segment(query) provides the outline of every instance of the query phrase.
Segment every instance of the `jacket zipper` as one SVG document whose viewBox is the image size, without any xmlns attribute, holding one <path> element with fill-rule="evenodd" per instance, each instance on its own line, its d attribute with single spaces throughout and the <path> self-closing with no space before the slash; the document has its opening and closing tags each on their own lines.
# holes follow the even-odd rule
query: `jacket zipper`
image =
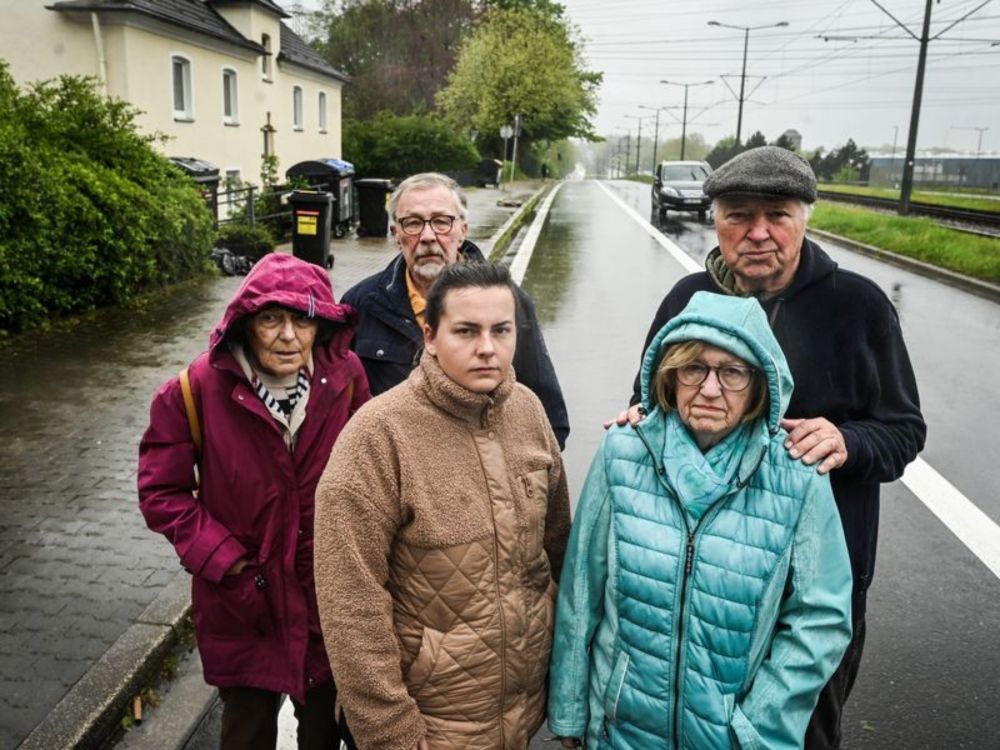
<svg viewBox="0 0 1000 750">
<path fill-rule="evenodd" d="M 679 748 L 681 705 L 681 665 L 686 613 L 686 601 L 688 582 L 692 570 L 695 547 L 694 535 L 697 530 L 697 525 L 695 531 L 687 530 L 687 536 L 685 560 L 682 578 L 682 583 L 676 640 L 674 676 L 674 711 L 673 722 L 674 748 Z M 687 528 L 687 522 L 685 517 L 685 525 Z"/>
<path fill-rule="evenodd" d="M 678 508 L 686 533 L 685 556 L 681 584 L 680 606 L 677 617 L 678 626 L 676 640 L 674 675 L 674 695 L 673 748 L 680 749 L 681 683 L 682 650 L 685 628 L 688 584 L 693 568 L 697 534 L 703 523 L 710 518 L 714 518 L 714 511 L 725 498 L 719 498 L 701 517 L 692 530 L 683 508 Z M 665 470 L 648 440 L 641 429 L 641 425 L 633 427 L 639 436 L 653 460 L 657 478 L 670 494 L 670 489 L 664 478 Z"/>
<path fill-rule="evenodd" d="M 500 652 L 501 668 L 500 698 L 499 705 L 499 716 L 500 748 L 505 748 L 504 729 L 504 721 L 506 690 L 506 641 L 507 635 L 503 601 L 500 583 L 499 560 L 499 542 L 495 515 L 493 519 L 494 543 L 494 576 L 501 632 Z"/>
</svg>

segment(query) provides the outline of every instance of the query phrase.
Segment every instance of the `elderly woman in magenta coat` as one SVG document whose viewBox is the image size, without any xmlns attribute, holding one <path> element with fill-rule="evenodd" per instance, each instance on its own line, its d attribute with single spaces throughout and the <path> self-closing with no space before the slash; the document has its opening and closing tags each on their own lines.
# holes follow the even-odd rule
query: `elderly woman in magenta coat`
<svg viewBox="0 0 1000 750">
<path fill-rule="evenodd" d="M 827 477 L 787 455 L 779 422 L 791 395 L 792 381 L 785 358 L 757 301 L 698 292 L 683 311 L 663 327 L 647 349 L 641 373 L 643 404 L 649 415 L 638 427 L 611 429 L 595 457 L 578 506 L 561 579 L 550 678 L 548 725 L 567 748 L 580 744 L 604 750 L 719 750 L 723 748 L 799 749 L 820 691 L 839 663 L 850 638 L 851 571 L 842 528 Z"/>
<path fill-rule="evenodd" d="M 138 482 L 141 510 L 150 528 L 163 534 L 175 548 L 183 566 L 192 576 L 193 619 L 206 682 L 220 687 L 223 709 L 221 748 L 274 748 L 281 694 L 291 695 L 299 723 L 299 747 L 338 747 L 339 737 L 334 715 L 335 689 L 319 626 L 313 576 L 314 492 L 337 436 L 352 413 L 370 397 L 361 361 L 348 349 L 356 320 L 351 308 L 336 303 L 326 271 L 287 255 L 271 254 L 254 266 L 210 336 L 209 348 L 187 367 L 203 443 L 198 453 L 178 377 L 170 380 L 154 395 L 149 425 L 141 441 Z"/>
</svg>

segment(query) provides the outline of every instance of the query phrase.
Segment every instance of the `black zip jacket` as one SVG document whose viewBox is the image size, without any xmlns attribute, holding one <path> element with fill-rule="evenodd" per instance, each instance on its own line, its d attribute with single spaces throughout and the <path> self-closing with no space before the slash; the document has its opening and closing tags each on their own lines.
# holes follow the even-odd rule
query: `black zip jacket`
<svg viewBox="0 0 1000 750">
<path fill-rule="evenodd" d="M 352 348 L 362 360 L 373 397 L 403 382 L 419 361 L 423 346 L 423 333 L 413 313 L 405 278 L 406 266 L 403 256 L 399 253 L 384 270 L 361 281 L 344 294 L 341 301 L 354 307 L 360 316 Z M 564 448 L 570 430 L 567 411 L 559 383 L 539 328 L 533 303 L 529 296 L 517 287 L 517 342 L 513 364 L 517 380 L 533 391 L 542 403 L 560 447 Z M 466 260 L 484 261 L 482 253 L 473 243 L 466 240 L 459 251 Z"/>
<path fill-rule="evenodd" d="M 854 576 L 853 616 L 856 621 L 864 615 L 866 594 L 874 572 L 877 543 L 880 483 L 896 480 L 923 448 L 927 429 L 920 410 L 918 390 L 895 309 L 877 285 L 865 277 L 841 269 L 815 242 L 804 240 L 799 267 L 789 288 L 761 303 L 790 366 L 795 385 L 786 417 L 791 418 L 824 417 L 837 426 L 844 435 L 848 456 L 845 465 L 831 472 L 831 483 L 844 528 Z M 646 340 L 646 346 L 665 323 L 681 311 L 696 291 L 732 294 L 708 272 L 698 272 L 679 281 L 661 303 Z M 715 247 L 706 261 L 709 269 L 721 251 Z M 632 404 L 640 401 L 636 376 Z"/>
</svg>

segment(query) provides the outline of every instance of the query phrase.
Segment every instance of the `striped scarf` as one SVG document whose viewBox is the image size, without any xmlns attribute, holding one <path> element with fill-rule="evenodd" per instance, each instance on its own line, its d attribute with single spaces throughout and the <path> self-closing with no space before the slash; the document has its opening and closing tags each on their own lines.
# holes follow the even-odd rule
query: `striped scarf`
<svg viewBox="0 0 1000 750">
<path fill-rule="evenodd" d="M 258 396 L 270 412 L 279 422 L 288 426 L 296 404 L 309 392 L 310 382 L 307 370 L 303 368 L 299 370 L 296 385 L 286 390 L 286 398 L 280 401 L 272 392 L 259 378 L 255 370 L 253 370 L 251 384 Z"/>
</svg>

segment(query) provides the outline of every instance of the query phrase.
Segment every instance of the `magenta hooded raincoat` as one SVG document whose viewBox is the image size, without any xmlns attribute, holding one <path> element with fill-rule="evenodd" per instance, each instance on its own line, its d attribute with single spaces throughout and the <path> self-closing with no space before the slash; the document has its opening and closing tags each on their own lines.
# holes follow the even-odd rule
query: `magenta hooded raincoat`
<svg viewBox="0 0 1000 750">
<path fill-rule="evenodd" d="M 149 425 L 140 443 L 138 483 L 140 508 L 150 528 L 164 535 L 174 545 L 183 567 L 192 574 L 192 598 L 195 629 L 206 681 L 219 687 L 246 686 L 290 694 L 301 702 L 307 690 L 332 679 L 318 620 L 313 571 L 314 494 L 335 440 L 352 413 L 370 398 L 363 367 L 349 346 L 356 324 L 352 307 L 336 304 L 326 271 L 285 254 L 270 254 L 253 268 L 210 336 L 210 347 L 188 367 L 203 434 L 203 452 L 197 460 L 178 377 L 170 380 L 154 394 Z M 225 341 L 234 324 L 270 304 L 278 304 L 335 324 L 331 339 L 313 345 L 313 369 L 305 418 L 289 451 L 281 428 L 252 388 Z M 251 562 L 240 574 L 224 577 L 225 571 L 243 556 Z M 197 487 L 194 468 L 198 460 L 201 487 Z"/>
</svg>

